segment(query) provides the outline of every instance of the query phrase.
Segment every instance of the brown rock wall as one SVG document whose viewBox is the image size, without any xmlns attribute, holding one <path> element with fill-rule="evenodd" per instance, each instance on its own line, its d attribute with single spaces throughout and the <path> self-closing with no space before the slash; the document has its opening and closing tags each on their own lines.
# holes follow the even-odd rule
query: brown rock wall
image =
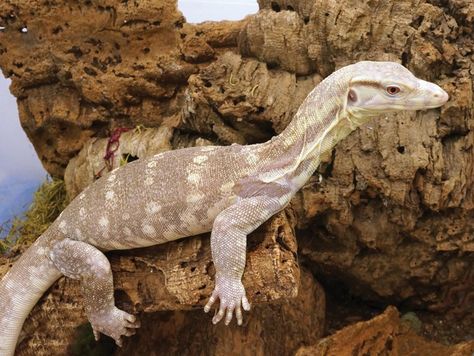
<svg viewBox="0 0 474 356">
<path fill-rule="evenodd" d="M 282 131 L 308 92 L 335 69 L 358 60 L 392 60 L 402 63 L 420 77 L 440 84 L 450 95 L 450 101 L 441 109 L 384 116 L 359 129 L 338 145 L 329 159 L 294 199 L 291 205 L 296 212 L 301 258 L 328 287 L 344 285 L 350 293 L 375 303 L 403 303 L 412 307 L 427 308 L 456 317 L 473 318 L 474 278 L 474 113 L 473 97 L 474 55 L 474 6 L 471 0 L 430 1 L 420 0 L 383 1 L 379 0 L 348 1 L 259 0 L 260 12 L 242 21 L 192 25 L 185 22 L 174 1 L 85 2 L 8 0 L 0 4 L 0 58 L 2 72 L 12 79 L 12 93 L 17 96 L 21 122 L 47 170 L 55 176 L 67 176 L 72 196 L 92 181 L 94 172 L 103 165 L 104 147 L 115 128 L 151 127 L 168 133 L 158 150 L 207 143 L 221 144 L 261 142 Z M 124 134 L 117 157 L 138 147 Z"/>
<path fill-rule="evenodd" d="M 251 312 L 245 314 L 245 320 L 242 327 L 233 324 L 228 327 L 221 327 L 212 325 L 209 320 L 203 320 L 203 316 L 200 311 L 169 313 L 161 313 L 149 314 L 144 318 L 145 329 L 136 336 L 126 345 L 115 354 L 120 355 L 259 355 L 293 355 L 298 348 L 304 345 L 310 345 L 318 340 L 324 334 L 325 304 L 324 291 L 308 271 L 302 270 L 301 279 L 301 288 L 297 298 L 278 302 L 253 306 Z"/>
<path fill-rule="evenodd" d="M 324 355 L 330 356 L 351 355 L 419 355 L 442 356 L 446 355 L 457 356 L 471 356 L 474 351 L 474 341 L 460 343 L 452 346 L 448 346 L 426 340 L 415 333 L 406 322 L 400 319 L 397 310 L 393 307 L 389 307 L 380 315 L 368 321 L 356 323 L 343 329 L 328 337 L 321 340 L 316 345 L 302 347 L 294 355 L 299 356 Z"/>
</svg>

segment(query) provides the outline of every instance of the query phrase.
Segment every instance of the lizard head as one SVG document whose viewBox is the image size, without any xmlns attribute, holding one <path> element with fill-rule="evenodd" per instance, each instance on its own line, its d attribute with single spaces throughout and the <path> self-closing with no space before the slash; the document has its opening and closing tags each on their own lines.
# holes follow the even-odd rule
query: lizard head
<svg viewBox="0 0 474 356">
<path fill-rule="evenodd" d="M 420 110 L 434 108 L 441 106 L 446 103 L 449 97 L 447 93 L 437 85 L 417 78 L 407 69 L 398 63 L 392 62 L 371 62 L 363 61 L 350 66 L 353 74 L 350 79 L 347 94 L 346 108 L 349 114 L 354 117 L 369 116 L 373 116 L 382 113 L 404 110 Z"/>
</svg>

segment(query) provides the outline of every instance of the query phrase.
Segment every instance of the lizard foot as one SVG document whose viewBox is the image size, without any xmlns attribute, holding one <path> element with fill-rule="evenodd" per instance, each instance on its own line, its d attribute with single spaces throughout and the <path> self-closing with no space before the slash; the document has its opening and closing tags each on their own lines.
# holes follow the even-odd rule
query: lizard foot
<svg viewBox="0 0 474 356">
<path fill-rule="evenodd" d="M 130 336 L 135 334 L 136 328 L 140 327 L 140 324 L 136 317 L 119 309 L 114 306 L 111 310 L 93 313 L 89 318 L 96 341 L 98 341 L 101 333 L 102 333 L 113 338 L 118 346 L 122 347 L 122 341 L 121 336 Z"/>
<path fill-rule="evenodd" d="M 246 311 L 250 310 L 250 305 L 246 296 L 244 287 L 240 279 L 226 278 L 216 278 L 216 283 L 215 288 L 208 302 L 203 310 L 207 313 L 216 300 L 219 298 L 220 302 L 219 310 L 212 320 L 213 324 L 217 324 L 225 315 L 225 324 L 228 325 L 232 319 L 234 311 L 235 311 L 237 322 L 238 325 L 242 325 L 242 314 L 241 307 Z"/>
</svg>

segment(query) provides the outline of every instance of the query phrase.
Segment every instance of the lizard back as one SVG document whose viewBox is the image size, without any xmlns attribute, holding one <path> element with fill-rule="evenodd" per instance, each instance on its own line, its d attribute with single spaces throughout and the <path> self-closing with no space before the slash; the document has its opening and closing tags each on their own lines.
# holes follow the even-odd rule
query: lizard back
<svg viewBox="0 0 474 356">
<path fill-rule="evenodd" d="M 238 180 L 249 175 L 253 169 L 248 151 L 250 146 L 231 145 L 233 146 L 218 146 L 196 147 L 162 153 L 146 159 L 140 159 L 112 171 L 96 181 L 75 198 L 51 227 L 69 238 L 86 242 L 105 250 L 134 248 L 162 243 L 184 237 L 210 231 L 214 220 L 218 213 L 234 202 L 236 197 L 233 187 Z"/>
</svg>

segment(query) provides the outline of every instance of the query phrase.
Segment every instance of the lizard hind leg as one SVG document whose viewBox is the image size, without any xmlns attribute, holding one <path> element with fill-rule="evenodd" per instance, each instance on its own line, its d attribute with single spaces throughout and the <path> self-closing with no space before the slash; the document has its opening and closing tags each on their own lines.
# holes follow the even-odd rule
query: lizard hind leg
<svg viewBox="0 0 474 356">
<path fill-rule="evenodd" d="M 139 327 L 139 323 L 134 316 L 119 309 L 115 305 L 114 299 L 113 278 L 109 261 L 103 253 L 93 246 L 84 242 L 72 240 L 67 238 L 56 243 L 52 248 L 50 253 L 50 257 L 56 267 L 67 277 L 80 280 L 82 293 L 84 297 L 86 313 L 93 329 L 96 340 L 98 340 L 100 333 L 106 334 L 114 339 L 118 346 L 122 346 L 121 336 L 130 336 L 135 334 L 135 329 Z"/>
</svg>

